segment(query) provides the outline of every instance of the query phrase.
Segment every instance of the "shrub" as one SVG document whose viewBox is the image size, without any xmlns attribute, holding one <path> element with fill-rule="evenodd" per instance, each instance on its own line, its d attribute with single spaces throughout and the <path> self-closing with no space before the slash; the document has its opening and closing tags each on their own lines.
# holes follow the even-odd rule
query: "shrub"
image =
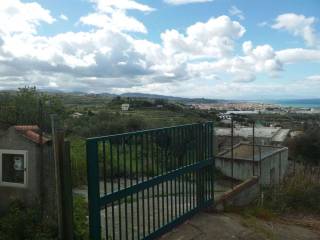
<svg viewBox="0 0 320 240">
<path fill-rule="evenodd" d="M 308 212 L 316 213 L 320 213 L 320 183 L 317 172 L 316 173 L 310 169 L 308 171 L 300 170 L 288 177 L 277 187 L 268 190 L 266 196 L 266 206 L 270 207 L 275 210 L 279 212 L 301 211 Z"/>
<path fill-rule="evenodd" d="M 70 143 L 70 154 L 72 170 L 72 180 L 73 186 L 77 186 L 84 185 L 86 184 L 87 180 L 86 151 L 85 140 L 79 137 L 71 137 L 70 139 L 69 137 Z"/>
<path fill-rule="evenodd" d="M 73 201 L 74 207 L 74 238 L 77 240 L 85 240 L 89 239 L 89 235 L 88 218 L 88 206 L 83 196 L 78 195 L 74 195 Z"/>
<path fill-rule="evenodd" d="M 53 226 L 51 226 L 41 221 L 40 211 L 38 207 L 29 208 L 24 206 L 22 202 L 18 201 L 13 201 L 10 205 L 8 211 L 0 219 L 0 240 L 20 240 L 24 239 L 29 240 L 44 240 L 57 239 L 57 229 Z"/>
</svg>

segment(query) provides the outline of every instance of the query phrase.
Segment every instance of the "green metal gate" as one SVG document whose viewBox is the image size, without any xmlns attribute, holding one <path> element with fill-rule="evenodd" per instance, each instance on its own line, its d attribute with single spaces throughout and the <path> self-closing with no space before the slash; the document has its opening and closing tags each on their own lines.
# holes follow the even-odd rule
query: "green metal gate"
<svg viewBox="0 0 320 240">
<path fill-rule="evenodd" d="M 90 239 L 98 240 L 103 239 L 153 239 L 163 234 L 201 209 L 213 205 L 214 191 L 213 169 L 214 165 L 213 150 L 213 126 L 212 122 L 197 124 L 193 124 L 119 134 L 87 139 L 88 188 L 89 208 Z"/>
</svg>

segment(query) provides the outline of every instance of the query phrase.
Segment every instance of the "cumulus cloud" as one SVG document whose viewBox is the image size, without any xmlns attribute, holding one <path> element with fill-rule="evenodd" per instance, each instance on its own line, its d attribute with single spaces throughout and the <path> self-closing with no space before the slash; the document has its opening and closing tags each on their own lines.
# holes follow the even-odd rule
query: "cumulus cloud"
<svg viewBox="0 0 320 240">
<path fill-rule="evenodd" d="M 14 88 L 26 85 L 35 85 L 42 89 L 53 88 L 61 90 L 70 90 L 104 92 L 122 92 L 129 91 L 162 93 L 172 95 L 218 97 L 230 88 L 236 88 L 240 90 L 228 91 L 240 97 L 241 91 L 253 94 L 263 90 L 256 85 L 255 79 L 262 74 L 272 77 L 281 74 L 285 65 L 302 61 L 320 61 L 320 51 L 313 49 L 286 49 L 275 51 L 272 46 L 267 44 L 255 46 L 251 41 L 242 42 L 242 53 L 234 50 L 247 30 L 237 21 L 233 21 L 227 16 L 212 17 L 206 21 L 194 23 L 184 30 L 169 29 L 161 33 L 161 42 L 157 43 L 145 39 L 133 37 L 130 32 L 148 33 L 146 27 L 135 18 L 129 15 L 130 10 L 146 13 L 154 11 L 152 7 L 131 0 L 105 1 L 92 0 L 94 11 L 80 18 L 78 21 L 91 27 L 88 31 L 66 32 L 50 36 L 42 36 L 37 33 L 37 28 L 42 24 L 51 24 L 56 20 L 50 15 L 50 11 L 35 3 L 22 3 L 16 0 L 6 2 L 7 7 L 0 6 L 0 18 L 7 13 L 9 19 L 18 23 L 22 20 L 26 27 L 21 28 L 0 24 L 0 88 Z M 38 14 L 28 15 L 33 8 L 37 9 Z M 268 87 L 270 92 L 280 88 L 281 84 L 276 88 Z M 312 86 L 316 88 L 316 83 L 312 80 Z M 290 85 L 292 89 L 299 89 L 294 85 Z M 311 75 L 309 81 L 317 78 Z"/>
<path fill-rule="evenodd" d="M 307 17 L 303 15 L 299 15 L 294 13 L 288 13 L 280 15 L 275 19 L 275 23 L 272 26 L 272 28 L 277 29 L 282 29 L 287 31 L 295 36 L 302 37 L 307 45 L 308 46 L 312 47 L 317 46 L 318 42 L 315 29 L 314 26 L 316 19 L 315 17 Z"/>
<path fill-rule="evenodd" d="M 56 20 L 51 15 L 49 10 L 42 8 L 42 6 L 35 2 L 27 3 L 23 3 L 18 0 L 2 0 L 0 6 L 0 33 L 5 34 L 21 33 L 25 33 L 36 34 L 37 32 L 37 28 L 42 22 L 51 24 Z"/>
<path fill-rule="evenodd" d="M 309 76 L 305 79 L 308 81 L 314 82 L 318 82 L 320 85 L 320 75 L 311 75 L 313 76 Z"/>
<path fill-rule="evenodd" d="M 99 28 L 106 28 L 114 30 L 133 32 L 147 33 L 147 29 L 143 23 L 135 18 L 127 15 L 127 10 L 137 10 L 143 12 L 150 12 L 155 10 L 155 9 L 147 5 L 139 3 L 135 1 L 131 0 L 113 0 L 109 1 L 99 0 L 89 0 L 94 4 L 95 12 L 89 14 L 80 18 L 79 22 L 86 25 L 90 25 Z"/>
<path fill-rule="evenodd" d="M 114 11 L 109 15 L 101 13 L 92 13 L 86 16 L 81 17 L 80 20 L 81 23 L 94 26 L 98 28 L 107 28 L 115 30 L 133 32 L 147 33 L 147 30 L 144 24 L 136 19 L 132 17 L 128 16 L 122 11 Z"/>
<path fill-rule="evenodd" d="M 294 63 L 303 62 L 307 61 L 320 62 L 320 50 L 310 49 L 297 48 L 294 48 L 290 49 L 286 49 L 277 51 L 277 53 L 276 53 L 280 61 L 284 63 Z"/>
<path fill-rule="evenodd" d="M 211 2 L 214 0 L 164 0 L 165 3 L 173 5 L 181 5 L 195 3 L 200 3 Z"/>
<path fill-rule="evenodd" d="M 96 7 L 97 11 L 109 13 L 109 12 L 113 12 L 115 9 L 126 10 L 136 10 L 144 12 L 148 12 L 156 10 L 155 9 L 147 5 L 139 3 L 139 2 L 132 0 L 107 0 L 109 1 L 101 0 L 88 0 L 91 2 L 95 4 L 95 9 Z"/>
<path fill-rule="evenodd" d="M 242 83 L 246 83 L 254 81 L 256 79 L 256 75 L 260 73 L 265 73 L 272 77 L 276 76 L 282 71 L 283 65 L 276 54 L 276 53 L 270 45 L 259 45 L 254 48 L 252 42 L 248 41 L 243 43 L 242 47 L 244 55 L 242 56 L 235 56 L 227 57 L 214 61 L 208 62 L 192 63 L 188 64 L 188 70 L 194 74 L 196 72 L 202 72 L 205 74 L 221 74 L 226 73 L 230 75 L 234 82 Z"/>
<path fill-rule="evenodd" d="M 68 17 L 66 15 L 62 14 L 60 14 L 59 17 L 61 20 L 67 21 L 68 19 Z"/>
<path fill-rule="evenodd" d="M 239 9 L 235 6 L 233 5 L 228 11 L 231 16 L 237 16 L 240 20 L 244 20 L 245 18 L 244 13 Z"/>
<path fill-rule="evenodd" d="M 238 21 L 233 21 L 227 16 L 222 16 L 210 19 L 206 22 L 199 22 L 187 28 L 185 35 L 175 30 L 168 30 L 161 34 L 161 38 L 163 42 L 164 51 L 168 54 L 174 54 L 185 53 L 192 57 L 205 57 L 218 58 L 223 57 L 231 53 L 234 48 L 234 40 L 239 39 L 245 33 L 245 29 Z"/>
</svg>

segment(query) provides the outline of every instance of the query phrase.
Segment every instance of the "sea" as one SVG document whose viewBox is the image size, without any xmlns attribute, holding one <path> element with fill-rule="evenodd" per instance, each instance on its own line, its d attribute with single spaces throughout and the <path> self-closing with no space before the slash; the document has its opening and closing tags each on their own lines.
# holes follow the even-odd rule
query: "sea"
<svg viewBox="0 0 320 240">
<path fill-rule="evenodd" d="M 262 102 L 267 103 L 279 105 L 284 107 L 303 108 L 315 108 L 320 109 L 320 99 L 295 99 L 293 100 L 270 100 L 264 101 Z"/>
</svg>

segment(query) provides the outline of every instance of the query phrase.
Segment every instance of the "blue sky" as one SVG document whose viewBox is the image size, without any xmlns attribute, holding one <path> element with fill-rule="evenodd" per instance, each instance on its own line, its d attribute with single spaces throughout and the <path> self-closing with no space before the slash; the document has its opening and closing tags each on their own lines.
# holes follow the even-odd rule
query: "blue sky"
<svg viewBox="0 0 320 240">
<path fill-rule="evenodd" d="M 105 92 L 119 93 L 128 92 L 140 92 L 189 97 L 199 97 L 233 99 L 315 98 L 320 96 L 320 2 L 316 0 L 311 1 L 291 0 L 284 1 L 206 0 L 161 0 L 157 1 L 137 0 L 54 0 L 1 0 L 0 13 L 0 89 L 12 89 L 27 85 L 36 86 L 41 89 L 50 89 L 66 91 Z"/>
</svg>

